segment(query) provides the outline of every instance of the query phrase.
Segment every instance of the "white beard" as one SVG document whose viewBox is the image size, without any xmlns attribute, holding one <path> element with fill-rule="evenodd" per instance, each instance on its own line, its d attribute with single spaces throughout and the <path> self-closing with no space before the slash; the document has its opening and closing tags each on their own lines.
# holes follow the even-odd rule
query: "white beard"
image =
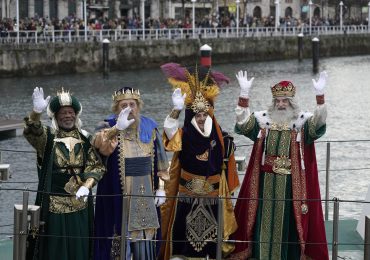
<svg viewBox="0 0 370 260">
<path fill-rule="evenodd" d="M 279 124 L 289 124 L 293 119 L 294 121 L 294 112 L 293 108 L 289 106 L 289 107 L 284 110 L 279 110 L 276 108 L 271 112 L 270 117 L 272 121 L 273 122 Z"/>
</svg>

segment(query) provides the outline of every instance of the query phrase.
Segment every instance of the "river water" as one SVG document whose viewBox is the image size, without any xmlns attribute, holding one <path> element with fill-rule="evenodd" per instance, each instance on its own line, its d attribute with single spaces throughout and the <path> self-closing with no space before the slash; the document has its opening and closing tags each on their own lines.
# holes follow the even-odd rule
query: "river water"
<svg viewBox="0 0 370 260">
<path fill-rule="evenodd" d="M 370 56 L 356 56 L 324 59 L 320 61 L 320 70 L 326 70 L 329 76 L 328 85 L 325 97 L 328 108 L 327 133 L 316 144 L 322 198 L 325 194 L 326 142 L 331 141 L 331 153 L 330 198 L 337 197 L 343 200 L 363 200 L 370 184 L 370 141 L 352 141 L 370 139 L 370 122 L 368 114 L 370 110 Z M 165 117 L 171 109 L 171 89 L 159 68 L 158 69 L 115 72 L 110 74 L 108 79 L 103 79 L 102 74 L 92 74 L 0 79 L 0 118 L 8 117 L 20 120 L 32 110 L 32 94 L 35 86 L 43 87 L 46 95 L 52 95 L 62 87 L 70 91 L 79 98 L 83 106 L 81 119 L 86 130 L 92 131 L 97 123 L 110 113 L 111 97 L 113 91 L 124 86 L 131 86 L 140 88 L 145 105 L 142 113 L 155 119 L 161 129 Z M 213 66 L 215 70 L 221 71 L 231 78 L 231 83 L 222 89 L 216 104 L 216 116 L 223 129 L 232 133 L 235 121 L 234 110 L 239 92 L 235 74 L 239 70 L 248 70 L 248 76 L 255 76 L 250 96 L 250 106 L 253 111 L 264 110 L 271 101 L 270 86 L 282 80 L 290 80 L 297 86 L 297 94 L 302 110 L 312 111 L 316 103 L 311 79 L 319 76 L 312 73 L 311 60 L 297 61 L 284 61 L 230 64 Z M 37 178 L 35 163 L 35 154 L 22 136 L 0 141 L 3 163 L 10 163 L 12 177 L 9 181 L 14 183 L 2 183 L 0 188 L 27 188 L 35 191 Z M 22 191 L 0 190 L 0 239 L 12 232 L 13 214 L 13 204 L 22 202 Z M 340 219 L 360 218 L 362 203 L 345 201 L 340 204 Z M 238 148 L 235 154 L 249 158 L 251 142 L 242 136 L 234 136 Z M 30 203 L 34 203 L 35 193 L 31 192 Z M 332 210 L 332 205 L 330 205 L 330 218 Z M 46 114 L 42 118 L 47 120 Z"/>
</svg>

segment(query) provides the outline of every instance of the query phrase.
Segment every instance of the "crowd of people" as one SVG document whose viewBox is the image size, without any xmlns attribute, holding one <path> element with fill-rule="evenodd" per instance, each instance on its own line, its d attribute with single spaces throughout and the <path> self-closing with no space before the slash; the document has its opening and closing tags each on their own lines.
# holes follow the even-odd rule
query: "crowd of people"
<svg viewBox="0 0 370 260">
<path fill-rule="evenodd" d="M 69 31 L 75 32 L 85 29 L 84 20 L 73 16 L 62 19 L 40 17 L 26 18 L 20 19 L 19 31 L 33 31 L 42 32 L 54 30 Z M 88 30 L 133 29 L 142 29 L 143 22 L 140 16 L 133 17 L 125 17 L 114 19 L 102 18 L 88 19 Z M 145 21 L 145 28 L 150 29 L 192 28 L 192 20 L 188 16 L 184 19 L 172 19 L 174 18 L 158 19 L 148 17 Z M 236 27 L 237 19 L 233 14 L 229 16 L 206 16 L 195 21 L 196 28 L 217 28 Z M 259 17 L 253 17 L 248 15 L 245 17 L 240 17 L 239 23 L 239 27 L 275 27 L 275 16 Z M 297 27 L 306 26 L 310 23 L 307 18 L 303 19 L 288 16 L 280 18 L 280 27 Z M 3 36 L 8 32 L 12 32 L 16 30 L 16 19 L 4 18 L 0 20 L 0 31 Z M 340 23 L 339 19 L 329 18 L 323 18 L 315 16 L 312 19 L 312 26 L 334 26 Z M 366 19 L 350 18 L 342 20 L 344 25 L 367 25 Z"/>
<path fill-rule="evenodd" d="M 223 74 L 212 69 L 209 57 L 203 57 L 199 66 L 187 67 L 174 63 L 162 64 L 161 69 L 173 89 L 171 100 L 173 108 L 164 119 L 163 133 L 158 132 L 158 124 L 149 117 L 142 115 L 143 104 L 140 89 L 129 86 L 121 88 L 112 94 L 112 114 L 97 125 L 95 133 L 89 133 L 82 129 L 79 117 L 83 107 L 76 97 L 62 89 L 52 98 L 45 96 L 42 88 L 35 88 L 32 97 L 33 109 L 25 121 L 24 136 L 37 152 L 37 164 L 39 184 L 36 202 L 41 208 L 40 220 L 43 226 L 28 238 L 27 259 L 55 259 L 59 260 L 96 259 L 149 259 L 216 259 L 221 252 L 223 258 L 236 259 L 329 259 L 322 211 L 314 142 L 325 133 L 327 112 L 325 102 L 327 74 L 322 72 L 318 80 L 312 80 L 317 104 L 314 113 L 301 112 L 296 96 L 297 87 L 290 81 L 280 81 L 271 87 L 272 100 L 267 110 L 250 112 L 253 78 L 248 78 L 246 71 L 240 71 L 235 75 L 241 90 L 235 110 L 236 123 L 234 132 L 252 140 L 254 145 L 243 182 L 240 186 L 234 155 L 236 145 L 232 133 L 225 132 L 217 121 L 214 111 L 221 88 L 231 80 Z M 40 120 L 43 111 L 47 111 L 51 124 L 46 124 Z M 235 208 L 232 202 L 233 193 L 240 188 Z M 97 185 L 95 203 L 93 203 L 92 188 Z M 222 246 L 218 249 L 217 236 L 222 236 Z M 170 164 L 167 158 L 169 152 L 174 153 Z M 179 122 L 180 114 L 184 111 L 184 122 Z"/>
</svg>

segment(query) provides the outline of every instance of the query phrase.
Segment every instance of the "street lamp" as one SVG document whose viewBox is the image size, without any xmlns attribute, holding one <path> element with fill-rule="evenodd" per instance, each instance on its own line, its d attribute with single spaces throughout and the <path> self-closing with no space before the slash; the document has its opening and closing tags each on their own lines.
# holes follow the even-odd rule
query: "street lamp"
<svg viewBox="0 0 370 260">
<path fill-rule="evenodd" d="M 17 44 L 19 44 L 19 27 L 20 29 L 19 24 L 19 0 L 17 0 L 16 3 L 16 19 L 17 27 L 16 25 L 17 35 Z"/>
<path fill-rule="evenodd" d="M 280 9 L 279 4 L 279 0 L 275 0 L 274 5 L 275 3 L 275 30 L 277 33 L 277 29 L 279 25 L 279 10 L 280 12 L 279 7 Z"/>
<path fill-rule="evenodd" d="M 141 0 L 141 9 L 142 29 L 143 40 L 145 40 L 145 0 Z"/>
<path fill-rule="evenodd" d="M 193 38 L 195 38 L 195 4 L 196 0 L 191 0 L 192 4 L 192 26 L 193 34 Z"/>
<path fill-rule="evenodd" d="M 87 39 L 87 25 L 88 27 L 87 22 L 87 11 L 86 4 L 86 0 L 83 0 L 83 4 L 84 20 L 84 39 L 86 43 Z"/>
<path fill-rule="evenodd" d="M 236 23 L 237 37 L 239 37 L 239 8 L 240 0 L 236 0 L 236 9 L 237 7 L 236 12 Z"/>
<path fill-rule="evenodd" d="M 370 31 L 370 1 L 367 5 L 367 30 Z"/>
<path fill-rule="evenodd" d="M 340 30 L 342 33 L 343 23 L 342 17 L 343 15 L 343 4 L 344 6 L 343 1 L 340 1 L 339 5 L 340 7 Z"/>
<path fill-rule="evenodd" d="M 168 18 L 172 18 L 172 1 L 170 0 L 168 2 Z"/>
<path fill-rule="evenodd" d="M 313 4 L 312 0 L 310 0 L 309 3 L 309 33 L 311 36 L 312 28 L 312 17 L 311 12 L 312 4 Z"/>
</svg>

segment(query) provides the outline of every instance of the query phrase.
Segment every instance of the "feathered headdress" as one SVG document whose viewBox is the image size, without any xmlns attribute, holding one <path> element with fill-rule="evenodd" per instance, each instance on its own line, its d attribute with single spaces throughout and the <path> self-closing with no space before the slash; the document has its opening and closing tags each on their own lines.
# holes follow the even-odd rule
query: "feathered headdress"
<svg viewBox="0 0 370 260">
<path fill-rule="evenodd" d="M 229 78 L 219 72 L 212 71 L 208 68 L 196 66 L 194 72 L 176 63 L 168 63 L 161 66 L 161 69 L 168 79 L 169 82 L 174 89 L 179 88 L 181 89 L 182 94 L 186 93 L 185 105 L 196 113 L 208 111 L 210 106 L 214 106 L 215 99 L 219 93 L 219 88 L 226 83 L 229 83 Z M 208 69 L 206 73 L 204 73 L 204 69 Z"/>
</svg>

